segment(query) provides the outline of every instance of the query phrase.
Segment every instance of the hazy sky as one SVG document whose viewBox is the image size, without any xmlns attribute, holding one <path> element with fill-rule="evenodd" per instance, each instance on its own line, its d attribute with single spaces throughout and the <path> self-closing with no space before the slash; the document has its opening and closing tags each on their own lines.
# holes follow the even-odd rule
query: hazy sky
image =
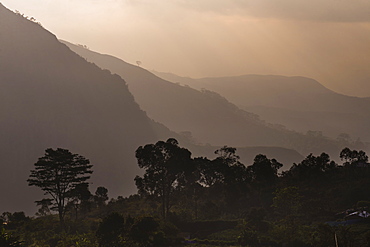
<svg viewBox="0 0 370 247">
<path fill-rule="evenodd" d="M 370 96 L 370 0 L 190 0 L 0 0 L 7 7 L 33 17 L 59 38 L 72 42 L 86 45 L 92 50 L 117 56 L 130 63 L 140 60 L 144 68 L 191 77 L 222 76 L 248 74 L 264 74 L 297 75 L 312 77 L 331 89 L 351 95 Z"/>
</svg>

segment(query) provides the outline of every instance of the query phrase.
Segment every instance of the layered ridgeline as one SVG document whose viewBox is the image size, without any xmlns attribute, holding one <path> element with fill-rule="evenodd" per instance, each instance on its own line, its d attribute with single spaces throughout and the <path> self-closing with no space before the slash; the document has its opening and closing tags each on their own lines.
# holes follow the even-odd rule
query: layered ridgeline
<svg viewBox="0 0 370 247">
<path fill-rule="evenodd" d="M 181 77 L 168 73 L 154 72 L 160 77 L 168 80 L 199 89 L 203 88 L 217 92 L 241 108 L 255 113 L 267 121 L 273 123 L 279 123 L 287 127 L 301 132 L 314 131 L 322 131 L 324 135 L 334 138 L 345 139 L 349 141 L 356 141 L 358 137 L 363 141 L 370 142 L 370 132 L 366 130 L 370 124 L 370 103 L 369 98 L 361 98 L 348 96 L 336 93 L 326 88 L 315 80 L 303 77 L 292 77 L 269 75 L 247 75 L 231 77 L 209 78 L 196 79 Z M 345 135 L 340 134 L 347 133 L 352 140 Z"/>
<path fill-rule="evenodd" d="M 138 146 L 169 137 L 169 130 L 151 121 L 134 100 L 124 80 L 120 77 L 100 68 L 77 55 L 66 46 L 58 41 L 56 37 L 38 24 L 10 11 L 0 4 L 0 153 L 0 199 L 0 212 L 23 210 L 30 212 L 35 200 L 43 199 L 39 189 L 28 187 L 26 181 L 34 164 L 38 158 L 44 155 L 44 150 L 50 147 L 54 148 L 61 147 L 89 158 L 94 167 L 92 177 L 93 187 L 104 186 L 108 188 L 110 196 L 127 195 L 137 191 L 133 179 L 139 170 L 134 154 Z M 162 134 L 158 135 L 160 129 Z"/>
<path fill-rule="evenodd" d="M 276 146 L 295 149 L 304 154 L 326 151 L 338 157 L 340 148 L 337 143 L 323 137 L 315 135 L 305 135 L 284 129 L 282 125 L 271 125 L 259 119 L 258 115 L 243 110 L 216 93 L 208 90 L 197 90 L 161 79 L 150 72 L 138 66 L 132 65 L 112 56 L 99 54 L 79 46 L 64 42 L 74 51 L 91 62 L 120 75 L 127 81 L 130 90 L 139 104 L 148 114 L 152 118 L 164 124 L 171 129 L 192 137 L 198 142 L 216 145 L 228 145 L 237 147 L 252 146 Z"/>
</svg>

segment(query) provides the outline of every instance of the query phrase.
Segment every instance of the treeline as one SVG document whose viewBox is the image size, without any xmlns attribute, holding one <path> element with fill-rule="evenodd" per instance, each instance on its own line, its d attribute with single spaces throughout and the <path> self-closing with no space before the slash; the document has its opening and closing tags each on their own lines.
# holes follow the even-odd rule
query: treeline
<svg viewBox="0 0 370 247">
<path fill-rule="evenodd" d="M 87 181 L 92 168 L 87 159 L 63 149 L 47 150 L 45 156 L 39 159 L 31 173 L 28 183 L 39 187 L 50 196 L 37 202 L 40 208 L 35 218 L 26 217 L 23 212 L 3 213 L 1 219 L 3 225 L 0 237 L 0 246 L 181 246 L 185 245 L 198 246 L 285 246 L 352 246 L 361 247 L 370 245 L 370 225 L 365 217 L 358 217 L 357 221 L 350 221 L 349 213 L 365 212 L 370 204 L 370 166 L 366 152 L 344 148 L 339 155 L 343 163 L 338 165 L 325 152 L 317 156 L 310 154 L 303 160 L 286 171 L 279 172 L 282 164 L 261 154 L 255 157 L 253 164 L 246 166 L 240 162 L 235 148 L 225 146 L 215 151 L 216 158 L 198 157 L 193 158 L 190 151 L 181 147 L 175 138 L 139 147 L 135 152 L 138 164 L 145 172 L 134 179 L 139 193 L 128 197 L 119 197 L 108 202 L 108 190 L 100 186 L 93 195 L 89 190 Z M 57 175 L 44 177 L 46 171 Z M 54 209 L 57 215 L 51 213 Z M 60 191 L 61 186 L 66 189 Z"/>
</svg>

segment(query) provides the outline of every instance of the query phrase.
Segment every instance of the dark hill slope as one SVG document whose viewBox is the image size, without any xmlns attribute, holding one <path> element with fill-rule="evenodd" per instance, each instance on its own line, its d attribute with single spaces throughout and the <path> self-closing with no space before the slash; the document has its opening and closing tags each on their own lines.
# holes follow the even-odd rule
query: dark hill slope
<svg viewBox="0 0 370 247">
<path fill-rule="evenodd" d="M 303 77 L 292 77 L 269 75 L 248 75 L 229 77 L 193 79 L 189 78 L 181 77 L 168 73 L 163 73 L 155 72 L 160 77 L 196 88 L 203 88 L 217 92 L 229 100 L 243 109 L 257 114 L 263 119 L 272 123 L 279 123 L 290 129 L 302 132 L 313 130 L 323 131 L 325 135 L 335 138 L 341 133 L 349 133 L 355 141 L 358 137 L 366 141 L 370 141 L 370 132 L 366 131 L 370 123 L 370 102 L 368 98 L 361 98 L 348 96 L 336 93 L 326 88 L 315 80 Z"/>
<path fill-rule="evenodd" d="M 292 148 L 304 153 L 311 152 L 319 152 L 326 149 L 337 152 L 338 148 L 330 140 L 313 140 L 314 144 L 303 135 L 275 127 L 259 120 L 257 115 L 242 110 L 222 97 L 218 94 L 206 90 L 200 91 L 163 80 L 151 73 L 137 66 L 134 66 L 112 56 L 100 54 L 69 43 L 65 42 L 71 49 L 85 58 L 101 67 L 109 70 L 122 76 L 127 82 L 130 90 L 139 104 L 148 114 L 152 118 L 164 124 L 171 129 L 179 132 L 184 131 L 190 131 L 192 135 L 198 142 L 207 143 L 218 146 L 227 145 L 239 147 L 248 146 L 278 146 Z"/>
<path fill-rule="evenodd" d="M 102 68 L 107 69 L 122 76 L 128 84 L 130 90 L 139 104 L 147 113 L 151 118 L 163 123 L 172 130 L 179 132 L 186 131 L 190 131 L 195 139 L 204 143 L 209 143 L 213 145 L 222 145 L 226 144 L 240 146 L 249 145 L 277 144 L 273 139 L 281 137 L 281 133 L 275 129 L 267 127 L 258 120 L 254 119 L 254 115 L 241 110 L 217 94 L 207 91 L 201 92 L 188 87 L 184 87 L 161 79 L 144 69 L 127 63 L 112 56 L 99 54 L 71 44 L 65 43 L 73 50 L 89 61 L 93 62 Z"/>
<path fill-rule="evenodd" d="M 5 211 L 29 210 L 34 201 L 42 198 L 38 188 L 28 188 L 26 180 L 38 157 L 42 156 L 46 148 L 62 147 L 89 158 L 94 166 L 93 186 L 107 186 L 110 196 L 125 195 L 136 191 L 133 179 L 138 172 L 134 152 L 138 146 L 164 138 L 153 129 L 162 129 L 165 136 L 170 134 L 165 128 L 152 122 L 140 108 L 129 91 L 124 80 L 106 70 L 101 69 L 77 55 L 66 46 L 58 41 L 55 36 L 40 26 L 8 10 L 0 4 L 0 152 L 1 179 L 0 184 L 0 212 Z"/>
</svg>

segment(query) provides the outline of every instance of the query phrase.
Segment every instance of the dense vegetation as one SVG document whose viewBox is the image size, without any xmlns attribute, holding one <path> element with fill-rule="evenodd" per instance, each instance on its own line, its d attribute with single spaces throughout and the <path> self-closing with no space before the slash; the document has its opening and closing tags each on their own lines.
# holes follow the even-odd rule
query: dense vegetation
<svg viewBox="0 0 370 247">
<path fill-rule="evenodd" d="M 1 215 L 0 246 L 176 246 L 336 246 L 370 246 L 370 225 L 366 217 L 366 211 L 370 203 L 370 166 L 366 153 L 345 148 L 339 155 L 344 164 L 336 164 L 326 153 L 316 156 L 311 154 L 299 163 L 294 165 L 287 171 L 279 172 L 282 164 L 261 154 L 256 156 L 252 165 L 246 166 L 240 162 L 235 148 L 225 146 L 215 151 L 217 157 L 212 160 L 205 157 L 192 158 L 189 150 L 181 147 L 174 138 L 137 148 L 136 154 L 139 167 L 144 169 L 144 174 L 135 178 L 138 194 L 109 200 L 107 188 L 98 187 L 94 195 L 89 191 L 86 174 L 91 173 L 87 160 L 81 156 L 71 154 L 68 150 L 47 150 L 46 156 L 39 159 L 35 166 L 46 170 L 45 161 L 57 163 L 66 174 L 46 184 L 51 188 L 66 175 L 73 182 L 64 197 L 63 218 L 60 218 L 61 209 L 53 197 L 36 201 L 40 207 L 35 217 L 28 217 L 22 212 L 5 212 Z M 73 158 L 67 159 L 59 154 L 58 159 L 50 158 L 58 151 L 84 162 L 82 167 L 89 168 L 74 176 Z M 37 169 L 31 172 L 30 185 L 35 185 L 40 178 L 35 173 Z M 45 181 L 39 187 L 45 190 Z M 52 211 L 59 212 L 59 217 Z"/>
</svg>

